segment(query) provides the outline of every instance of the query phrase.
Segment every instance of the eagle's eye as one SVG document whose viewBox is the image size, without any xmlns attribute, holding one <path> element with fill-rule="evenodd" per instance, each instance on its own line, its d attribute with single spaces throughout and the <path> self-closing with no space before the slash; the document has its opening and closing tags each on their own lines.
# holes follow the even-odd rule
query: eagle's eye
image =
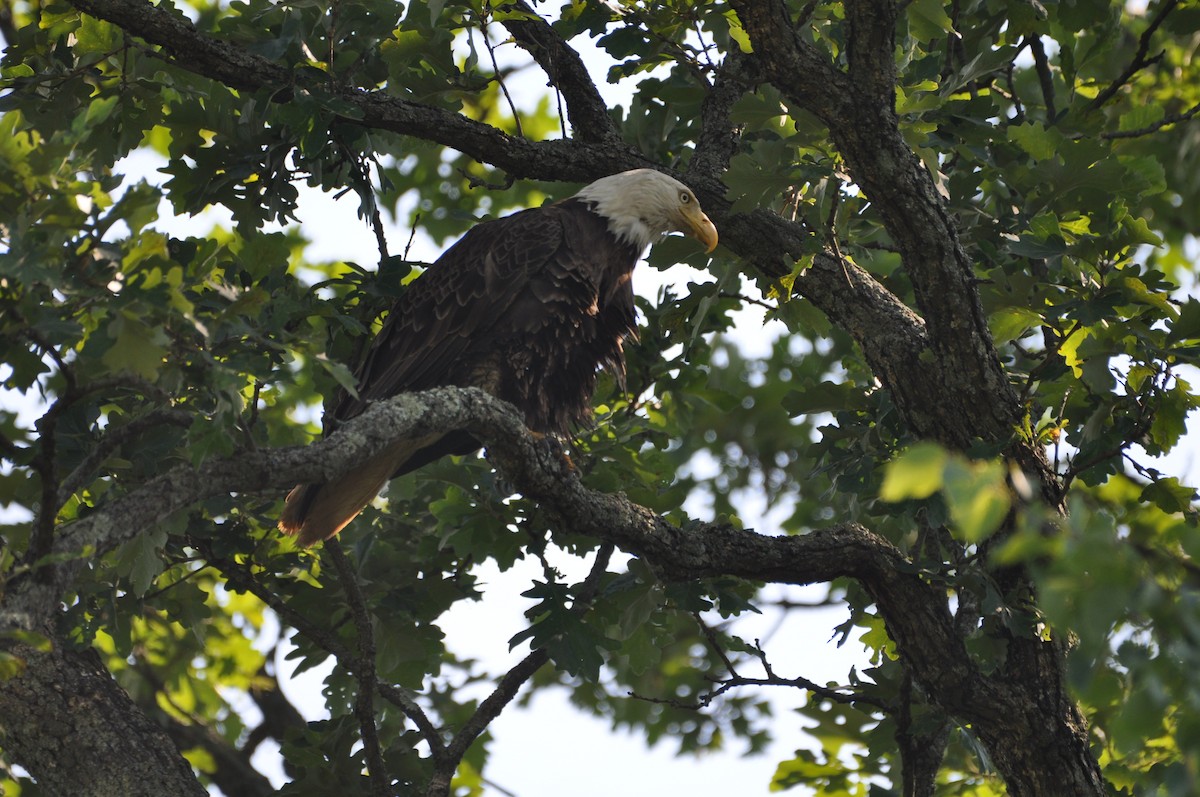
<svg viewBox="0 0 1200 797">
<path fill-rule="evenodd" d="M 691 201 L 691 195 L 687 192 L 681 192 L 680 199 L 681 203 L 686 204 Z"/>
</svg>

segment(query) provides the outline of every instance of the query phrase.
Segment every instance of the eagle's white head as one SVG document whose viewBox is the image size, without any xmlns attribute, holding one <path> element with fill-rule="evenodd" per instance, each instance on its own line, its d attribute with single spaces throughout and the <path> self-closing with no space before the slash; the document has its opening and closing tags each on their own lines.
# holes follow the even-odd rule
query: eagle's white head
<svg viewBox="0 0 1200 797">
<path fill-rule="evenodd" d="M 681 232 L 698 239 L 710 253 L 717 245 L 718 235 L 714 225 L 701 209 L 694 193 L 678 180 L 652 169 L 637 169 L 604 177 L 590 184 L 577 193 L 576 197 L 589 203 L 595 212 L 608 220 L 608 229 L 618 238 L 634 245 L 642 251 L 669 232 Z"/>
</svg>

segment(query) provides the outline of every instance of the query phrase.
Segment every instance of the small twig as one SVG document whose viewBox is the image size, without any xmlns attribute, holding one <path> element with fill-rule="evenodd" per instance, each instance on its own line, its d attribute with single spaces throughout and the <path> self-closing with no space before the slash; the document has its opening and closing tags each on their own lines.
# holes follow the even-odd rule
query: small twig
<svg viewBox="0 0 1200 797">
<path fill-rule="evenodd" d="M 331 92 L 336 90 L 336 76 L 334 68 L 334 61 L 336 52 L 335 47 L 337 36 L 339 10 L 340 6 L 339 0 L 332 0 L 329 13 L 330 19 L 330 25 L 328 35 L 328 47 L 327 64 L 329 73 L 330 87 Z"/>
<path fill-rule="evenodd" d="M 733 688 L 744 686 L 787 686 L 801 688 L 819 696 L 844 704 L 866 703 L 886 712 L 891 709 L 887 704 L 875 698 L 856 694 L 850 694 L 819 685 L 803 677 L 783 678 L 776 674 L 767 657 L 760 640 L 756 639 L 751 649 L 765 672 L 766 678 L 751 678 L 740 675 L 731 659 L 717 639 L 715 630 L 708 626 L 698 614 L 694 613 L 694 617 L 711 650 L 719 657 L 729 674 L 728 678 L 716 680 L 717 688 L 703 695 L 694 703 L 684 703 L 673 698 L 652 698 L 629 692 L 632 697 L 654 703 L 658 703 L 689 710 L 700 710 L 707 707 L 717 698 Z"/>
<path fill-rule="evenodd" d="M 253 428 L 257 424 L 259 408 L 258 407 L 262 384 L 259 380 L 255 379 L 249 410 L 249 418 L 244 422 L 239 420 L 238 427 L 242 433 L 245 444 L 248 450 L 257 450 L 257 444 L 253 437 Z"/>
<path fill-rule="evenodd" d="M 558 86 L 554 86 L 554 91 L 556 99 L 558 117 L 560 121 L 560 132 L 563 140 L 568 139 L 567 123 L 567 119 L 563 104 L 563 95 L 561 90 Z"/>
<path fill-rule="evenodd" d="M 419 213 L 413 220 L 412 226 L 410 230 L 410 234 L 402 254 L 402 258 L 405 262 L 410 260 L 410 252 L 415 240 L 415 236 L 420 219 Z"/>
<path fill-rule="evenodd" d="M 515 175 L 508 173 L 503 183 L 492 183 L 470 174 L 464 168 L 460 167 L 456 170 L 468 183 L 471 188 L 482 188 L 489 191 L 505 191 L 512 187 L 515 183 Z"/>
<path fill-rule="evenodd" d="M 505 797 L 517 797 L 516 793 L 499 785 L 493 781 L 483 776 L 481 780 L 489 789 L 497 792 Z"/>
<path fill-rule="evenodd" d="M 365 213 L 369 219 L 375 237 L 380 258 L 379 263 L 383 264 L 389 257 L 389 253 L 386 234 L 377 202 L 374 195 L 374 189 L 366 163 L 367 155 L 352 152 L 339 138 L 337 143 L 345 152 L 354 172 L 354 177 L 358 184 L 358 191 Z"/>
<path fill-rule="evenodd" d="M 704 58 L 708 63 L 710 69 L 715 71 L 717 66 L 712 59 L 710 51 L 713 46 L 704 44 L 703 31 L 699 19 L 693 19 L 693 28 L 699 42 L 700 42 L 700 51 Z"/>
<path fill-rule="evenodd" d="M 796 609 L 814 609 L 823 608 L 831 606 L 840 605 L 842 602 L 831 597 L 827 597 L 823 599 L 815 601 L 798 601 L 787 599 L 776 601 L 756 604 L 761 607 L 773 607 L 782 609 L 786 611 Z"/>
<path fill-rule="evenodd" d="M 169 591 L 185 583 L 203 572 L 212 565 L 206 562 L 199 567 L 189 571 L 176 580 L 152 592 L 145 594 L 140 601 L 144 604 L 147 604 Z"/>
<path fill-rule="evenodd" d="M 524 138 L 521 119 L 498 64 L 493 46 L 488 35 L 488 22 L 485 18 L 480 21 L 480 34 L 490 58 L 493 74 L 508 105 L 513 116 L 517 137 Z M 488 1 L 484 7 L 487 13 L 491 13 L 491 5 Z"/>
<path fill-rule="evenodd" d="M 821 686 L 803 677 L 787 678 L 774 677 L 760 678 L 751 678 L 739 676 L 720 681 L 717 688 L 701 696 L 698 701 L 687 703 L 674 698 L 649 697 L 633 691 L 626 692 L 629 697 L 651 703 L 668 705 L 680 709 L 698 711 L 707 708 L 714 700 L 732 689 L 745 686 L 782 686 L 806 690 L 819 697 L 846 705 L 867 704 L 887 714 L 892 710 L 887 703 L 876 698 L 860 694 L 843 692 L 836 689 Z"/>
<path fill-rule="evenodd" d="M 769 312 L 774 312 L 778 311 L 779 307 L 763 300 L 735 292 L 723 291 L 718 291 L 716 297 L 731 299 L 739 301 L 743 303 L 756 305 L 765 309 Z"/>
<path fill-rule="evenodd" d="M 1096 453 L 1080 462 L 1080 457 L 1073 458 L 1066 473 L 1062 477 L 1062 491 L 1065 495 L 1075 478 L 1080 474 L 1114 456 L 1127 457 L 1126 450 L 1129 446 L 1140 440 L 1149 430 L 1154 418 L 1154 413 L 1148 400 L 1149 392 L 1162 386 L 1152 384 L 1150 390 L 1141 395 L 1137 401 L 1138 415 L 1132 428 L 1122 441 L 1115 446 Z M 1164 383 L 1169 377 L 1171 369 L 1167 368 L 1160 376 Z"/>
<path fill-rule="evenodd" d="M 1014 79 L 1016 55 L 1009 61 L 1005 73 L 1005 78 L 1008 88 L 1008 96 L 1013 105 L 1014 111 L 1014 115 L 1011 121 L 1014 124 L 1019 124 L 1023 122 L 1025 117 L 1024 107 L 1017 92 Z M 1016 52 L 1019 56 L 1020 49 Z"/>
<path fill-rule="evenodd" d="M 836 231 L 836 215 L 839 208 L 841 192 L 841 182 L 831 176 L 830 181 L 833 187 L 833 193 L 826 221 L 826 227 L 827 241 L 837 262 L 841 267 L 848 286 L 853 289 L 853 284 L 846 266 L 846 261 L 838 242 Z"/>
<path fill-rule="evenodd" d="M 693 612 L 693 617 L 710 648 L 721 660 L 727 671 L 732 675 L 736 675 L 736 668 L 732 661 L 716 637 L 716 631 L 704 622 L 701 616 L 698 612 Z"/>
<path fill-rule="evenodd" d="M 1103 139 L 1115 139 L 1134 138 L 1152 134 L 1168 126 L 1179 123 L 1189 121 L 1200 114 L 1200 104 L 1199 102 L 1183 113 L 1165 116 L 1162 120 L 1139 129 L 1124 131 L 1109 131 L 1100 133 L 1099 137 Z M 1081 138 L 1082 134 L 1078 134 L 1072 138 Z"/>
<path fill-rule="evenodd" d="M 1148 27 L 1141 35 L 1138 48 L 1132 61 L 1119 77 L 1097 95 L 1087 109 L 1089 113 L 1099 109 L 1109 101 L 1123 86 L 1127 84 L 1138 71 L 1162 59 L 1162 54 L 1147 58 L 1152 36 L 1178 4 L 1179 0 L 1166 0 L 1162 5 Z"/>
<path fill-rule="evenodd" d="M 769 678 L 775 678 L 777 677 L 767 658 L 761 643 L 761 639 L 756 639 L 753 648 L 753 652 L 759 660 L 762 667 Z"/>
<path fill-rule="evenodd" d="M 148 429 L 161 425 L 172 425 L 185 428 L 191 425 L 194 419 L 192 412 L 179 408 L 163 408 L 154 410 L 145 416 L 136 418 L 121 426 L 107 428 L 104 436 L 93 449 L 59 485 L 57 490 L 55 513 L 64 506 L 71 497 L 88 483 L 96 469 L 117 449 L 126 442 Z"/>
<path fill-rule="evenodd" d="M 335 536 L 325 542 L 324 549 L 332 561 L 346 595 L 358 638 L 358 665 L 356 674 L 359 684 L 355 707 L 368 768 L 368 776 L 372 792 L 378 797 L 391 797 L 390 780 L 383 763 L 374 712 L 374 698 L 376 678 L 376 649 L 371 619 L 354 571 L 341 547 L 340 543 Z"/>
</svg>

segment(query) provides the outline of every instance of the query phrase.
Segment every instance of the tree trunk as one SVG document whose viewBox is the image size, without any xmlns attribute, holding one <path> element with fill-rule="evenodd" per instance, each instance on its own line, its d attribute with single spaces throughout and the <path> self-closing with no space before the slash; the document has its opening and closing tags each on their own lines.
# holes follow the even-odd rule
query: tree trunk
<svg viewBox="0 0 1200 797">
<path fill-rule="evenodd" d="M 75 797 L 156 797 L 206 794 L 191 768 L 161 728 L 152 723 L 108 673 L 94 652 L 67 650 L 58 640 L 50 652 L 39 652 L 22 645 L 9 651 L 25 661 L 24 672 L 6 682 L 0 692 L 0 744 L 11 759 L 27 769 L 47 794 Z"/>
</svg>

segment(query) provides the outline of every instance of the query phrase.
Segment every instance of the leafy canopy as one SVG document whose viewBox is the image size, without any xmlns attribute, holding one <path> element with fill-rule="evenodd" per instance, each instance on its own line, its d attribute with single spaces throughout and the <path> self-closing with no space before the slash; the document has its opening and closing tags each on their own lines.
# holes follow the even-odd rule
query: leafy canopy
<svg viewBox="0 0 1200 797">
<path fill-rule="evenodd" d="M 1106 778 L 1123 794 L 1193 794 L 1200 769 L 1195 480 L 1175 464 L 1197 396 L 1200 320 L 1193 227 L 1200 198 L 1200 81 L 1194 56 L 1200 9 L 1191 4 L 916 0 L 906 4 L 895 35 L 895 106 L 904 138 L 932 174 L 965 248 L 999 354 L 1025 412 L 1013 436 L 1046 450 L 1067 491 L 1068 516 L 1055 516 L 989 439 L 964 452 L 917 439 L 849 333 L 792 290 L 817 253 L 831 247 L 914 307 L 911 281 L 872 201 L 861 193 L 821 122 L 768 83 L 746 79 L 727 112 L 739 135 L 723 180 L 726 218 L 765 210 L 803 225 L 807 253 L 770 275 L 728 248 L 711 261 L 673 238 L 650 253 L 652 269 L 687 261 L 712 275 L 641 300 L 642 336 L 630 349 L 626 390 L 606 381 L 597 395 L 597 423 L 572 442 L 573 459 L 590 488 L 618 492 L 677 523 L 740 516 L 751 496 L 779 534 L 802 535 L 835 522 L 864 524 L 906 553 L 913 570 L 975 613 L 964 640 L 981 671 L 1000 668 L 1010 636 L 1070 639 L 1067 675 Z M 295 85 L 230 85 L 61 0 L 7 3 L 0 126 L 0 325 L 9 408 L 0 412 L 0 504 L 6 505 L 0 581 L 25 573 L 54 530 L 99 511 L 174 466 L 308 442 L 321 432 L 316 406 L 345 385 L 374 324 L 419 270 L 395 239 L 381 242 L 378 262 L 314 261 L 293 218 L 304 187 L 357 194 L 363 226 L 340 234 L 369 237 L 385 217 L 446 242 L 482 219 L 571 193 L 570 185 L 521 178 L 439 142 L 365 123 L 349 96 L 360 88 L 460 115 L 534 142 L 557 140 L 568 127 L 555 92 L 508 98 L 530 56 L 505 39 L 525 12 L 484 2 L 198 0 L 185 8 L 195 27 L 294 71 Z M 209 497 L 88 563 L 55 623 L 64 640 L 97 650 L 122 686 L 163 723 L 207 728 L 212 738 L 184 746 L 203 782 L 219 782 L 218 747 L 245 750 L 269 731 L 249 728 L 237 696 L 278 692 L 274 651 L 256 643 L 273 616 L 295 647 L 286 664 L 308 670 L 360 644 L 363 613 L 373 634 L 375 675 L 414 700 L 439 728 L 462 728 L 480 704 L 470 687 L 489 677 L 466 650 L 448 650 L 438 622 L 458 602 L 488 599 L 475 565 L 542 558 L 545 574 L 527 590 L 529 627 L 511 640 L 548 654 L 535 686 L 566 685 L 579 707 L 686 752 L 765 744 L 773 722 L 802 723 L 815 745 L 780 764 L 771 789 L 804 786 L 826 795 L 900 794 L 898 724 L 924 721 L 895 711 L 912 687 L 872 597 L 854 580 L 833 581 L 828 595 L 848 610 L 836 634 L 867 646 L 870 666 L 847 674 L 837 691 L 808 684 L 796 716 L 771 717 L 765 690 L 729 683 L 803 669 L 803 656 L 737 638 L 736 615 L 755 610 L 756 583 L 729 578 L 663 584 L 643 560 L 618 560 L 586 581 L 562 574 L 554 557 L 607 562 L 601 542 L 560 527 L 544 507 L 511 493 L 484 459 L 440 461 L 400 481 L 341 536 L 354 579 L 339 578 L 336 553 L 297 551 L 274 531 L 281 492 Z M 660 4 L 573 2 L 559 8 L 552 30 L 569 42 L 595 41 L 610 80 L 636 80 L 631 100 L 609 111 L 623 142 L 651 163 L 684 169 L 692 159 L 719 64 L 752 46 L 735 13 L 724 5 L 680 0 Z M 343 659 L 324 682 L 325 720 L 276 728 L 295 795 L 367 792 L 359 677 Z M 409 713 L 378 699 L 371 712 L 383 763 L 396 781 L 423 788 L 436 765 Z M 952 727 L 936 793 L 994 795 L 1004 790 L 971 727 Z M 849 59 L 842 3 L 795 4 L 805 39 L 837 66 Z M 746 356 L 734 334 L 740 308 L 764 304 L 773 339 L 764 356 Z M 233 224 L 175 236 L 165 217 L 213 207 L 228 209 Z M 487 737 L 457 767 L 456 793 L 482 793 Z M 1032 571 L 1037 595 L 1007 591 L 988 560 Z M 123 159 L 141 148 L 166 162 L 154 179 L 128 177 Z M 20 674 L 24 659 L 0 649 L 0 678 Z M 25 776 L 7 774 L 0 788 L 38 794 Z"/>
</svg>

